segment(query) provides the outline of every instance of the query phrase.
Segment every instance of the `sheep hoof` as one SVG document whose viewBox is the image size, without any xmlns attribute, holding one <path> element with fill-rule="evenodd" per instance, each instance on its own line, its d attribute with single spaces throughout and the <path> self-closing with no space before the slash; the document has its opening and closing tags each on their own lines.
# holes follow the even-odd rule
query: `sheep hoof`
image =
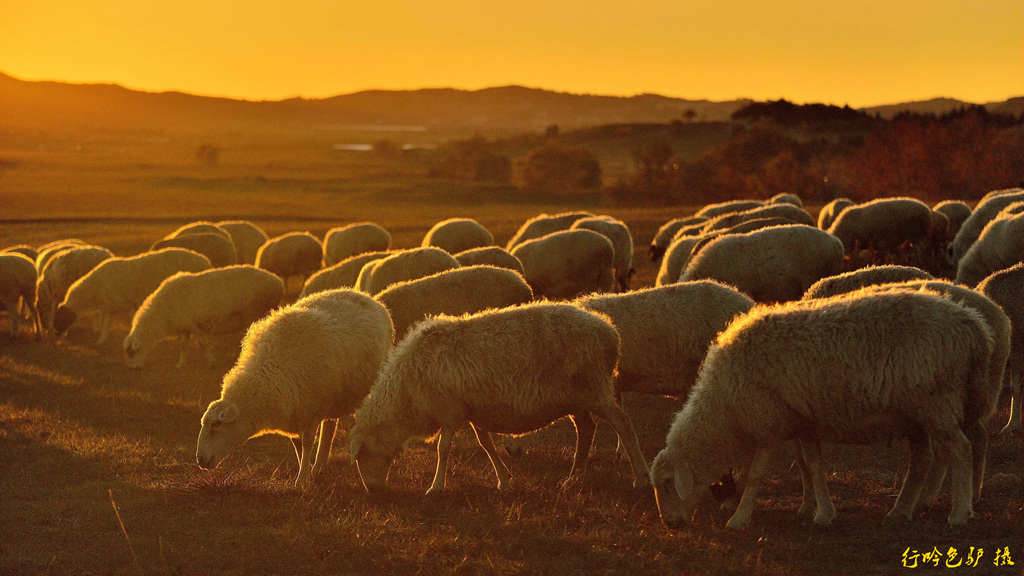
<svg viewBox="0 0 1024 576">
<path fill-rule="evenodd" d="M 815 515 L 813 522 L 816 525 L 822 527 L 831 527 L 835 514 L 828 514 L 820 513 Z"/>
<path fill-rule="evenodd" d="M 650 485 L 649 478 L 644 476 L 639 476 L 634 479 L 634 481 L 632 485 L 634 489 L 644 488 Z"/>
<path fill-rule="evenodd" d="M 750 518 L 738 518 L 734 516 L 727 522 L 726 527 L 733 530 L 742 531 L 746 530 L 750 524 Z"/>
<path fill-rule="evenodd" d="M 1000 434 L 1007 434 L 1021 430 L 1021 422 L 1016 422 L 1014 423 L 1009 423 L 1001 430 Z"/>
<path fill-rule="evenodd" d="M 436 497 L 440 496 L 443 492 L 443 488 L 432 486 L 426 491 L 425 495 L 429 497 Z"/>
<path fill-rule="evenodd" d="M 908 524 L 912 521 L 909 515 L 905 515 L 898 513 L 893 512 L 889 512 L 884 518 L 883 522 L 887 525 L 896 526 L 900 526 Z"/>
</svg>

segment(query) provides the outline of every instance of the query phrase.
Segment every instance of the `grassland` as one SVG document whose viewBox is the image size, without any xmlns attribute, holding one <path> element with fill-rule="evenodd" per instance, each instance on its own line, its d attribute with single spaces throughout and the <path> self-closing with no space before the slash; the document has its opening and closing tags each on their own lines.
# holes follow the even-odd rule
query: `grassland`
<svg viewBox="0 0 1024 576">
<path fill-rule="evenodd" d="M 163 346 L 142 370 L 128 370 L 119 355 L 119 328 L 108 345 L 94 346 L 95 334 L 84 327 L 58 343 L 0 337 L 0 574 L 1020 574 L 1024 565 L 1024 523 L 1020 479 L 1024 462 L 1020 434 L 993 437 L 989 454 L 990 483 L 968 527 L 947 529 L 948 495 L 907 527 L 881 523 L 898 490 L 907 455 L 906 446 L 828 447 L 829 480 L 840 515 L 832 529 L 821 529 L 795 515 L 800 503 L 800 480 L 784 453 L 761 495 L 752 528 L 741 534 L 724 529 L 726 517 L 710 500 L 699 509 L 692 529 L 672 532 L 660 524 L 651 490 L 632 490 L 627 463 L 614 453 L 615 437 L 602 425 L 587 476 L 574 486 L 560 487 L 572 454 L 572 427 L 560 422 L 541 434 L 525 455 L 511 461 L 515 491 L 499 495 L 487 459 L 466 431 L 459 434 L 450 459 L 447 494 L 425 498 L 435 461 L 429 445 L 410 446 L 390 472 L 393 493 L 383 499 L 367 496 L 348 460 L 346 434 L 340 433 L 326 473 L 305 492 L 291 487 L 298 467 L 290 443 L 278 436 L 259 437 L 243 445 L 215 471 L 205 473 L 193 462 L 200 417 L 235 358 L 237 336 L 219 343 L 216 366 L 206 367 L 196 349 L 188 366 L 174 370 L 175 347 Z M 204 168 L 194 162 L 195 140 L 125 135 L 84 138 L 7 135 L 1 139 L 0 155 L 18 164 L 0 175 L 0 246 L 74 237 L 107 246 L 120 255 L 134 254 L 187 220 L 247 217 L 273 234 L 305 229 L 318 234 L 348 221 L 373 220 L 393 231 L 395 247 L 414 247 L 433 222 L 453 215 L 477 218 L 504 243 L 526 217 L 580 206 L 610 213 L 628 222 L 638 243 L 636 286 L 652 285 L 656 271 L 643 252 L 658 225 L 687 209 L 603 209 L 599 197 L 551 200 L 521 197 L 514 190 L 423 179 L 416 163 L 332 151 L 329 141 L 313 139 L 281 145 L 225 139 L 220 165 Z M 660 449 L 677 401 L 626 395 L 626 406 L 649 460 Z M 943 552 L 937 567 L 903 568 L 906 549 Z M 985 550 L 977 567 L 944 568 L 951 546 L 964 560 L 971 548 Z M 995 566 L 996 551 L 1007 549 L 1015 565 Z"/>
</svg>

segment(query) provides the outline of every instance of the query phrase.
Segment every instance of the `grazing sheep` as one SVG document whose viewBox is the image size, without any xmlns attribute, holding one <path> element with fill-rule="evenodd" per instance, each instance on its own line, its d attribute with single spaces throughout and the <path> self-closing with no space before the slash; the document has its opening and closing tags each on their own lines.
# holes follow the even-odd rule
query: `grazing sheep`
<svg viewBox="0 0 1024 576">
<path fill-rule="evenodd" d="M 694 216 L 712 219 L 723 214 L 740 212 L 764 206 L 764 202 L 756 200 L 733 200 L 720 203 L 711 204 L 704 207 L 697 211 Z"/>
<path fill-rule="evenodd" d="M 983 388 L 993 345 L 991 329 L 977 311 L 930 292 L 901 291 L 875 294 L 853 294 L 840 298 L 793 302 L 779 306 L 760 306 L 731 324 L 711 347 L 686 405 L 676 417 L 667 436 L 666 445 L 652 464 L 651 477 L 662 519 L 669 527 L 687 523 L 704 488 L 731 468 L 747 470 L 746 485 L 738 509 L 727 524 L 731 529 L 748 526 L 758 486 L 777 446 L 789 439 L 801 439 L 812 479 L 823 478 L 818 442 L 871 443 L 909 434 L 911 441 L 911 459 L 903 489 L 888 517 L 909 520 L 923 488 L 933 448 L 949 462 L 953 504 L 948 524 L 963 524 L 972 515 L 971 446 L 959 423 L 992 408 L 976 404 L 967 391 Z M 818 508 L 814 522 L 828 525 L 835 513 L 823 484 L 814 485 Z"/>
<path fill-rule="evenodd" d="M 981 200 L 970 215 L 963 223 L 947 249 L 946 260 L 947 264 L 956 267 L 969 249 L 980 236 L 985 227 L 1006 207 L 1016 202 L 1024 201 L 1024 189 L 1015 188 L 990 192 Z"/>
<path fill-rule="evenodd" d="M 39 248 L 35 262 L 37 274 L 41 274 L 51 259 L 61 252 L 82 246 L 88 246 L 88 244 L 80 240 L 75 239 L 65 240 L 52 242 Z"/>
<path fill-rule="evenodd" d="M 699 367 L 716 336 L 737 316 L 748 312 L 755 304 L 748 296 L 711 280 L 675 284 L 614 295 L 592 295 L 575 300 L 575 304 L 587 310 L 606 315 L 617 329 L 621 339 L 621 350 L 615 387 L 616 399 L 621 402 L 621 393 L 628 392 L 674 396 L 685 396 L 696 379 Z"/>
<path fill-rule="evenodd" d="M 363 265 L 381 259 L 396 253 L 392 251 L 379 251 L 365 253 L 356 256 L 352 256 L 331 266 L 322 269 L 311 276 L 307 279 L 300 294 L 300 298 L 318 292 L 340 288 L 355 288 Z"/>
<path fill-rule="evenodd" d="M 633 239 L 628 227 L 624 222 L 608 216 L 598 216 L 577 220 L 570 229 L 588 229 L 603 235 L 611 241 L 615 252 L 615 256 L 613 264 L 614 272 L 619 292 L 629 291 L 631 278 L 636 272 L 633 266 Z"/>
<path fill-rule="evenodd" d="M 836 198 L 828 203 L 819 211 L 817 223 L 818 228 L 824 230 L 828 230 L 841 212 L 846 208 L 856 205 L 853 201 L 847 198 Z"/>
<path fill-rule="evenodd" d="M 928 238 L 932 228 L 932 210 L 924 203 L 913 198 L 900 197 L 877 199 L 866 203 L 848 207 L 837 216 L 827 231 L 841 240 L 846 252 L 852 252 L 858 247 L 870 247 L 880 250 L 893 250 L 906 242 L 916 243 Z"/>
<path fill-rule="evenodd" d="M 423 278 L 394 284 L 375 296 L 390 312 L 395 331 L 395 340 L 400 341 L 414 324 L 427 317 L 443 314 L 455 316 L 480 312 L 486 309 L 507 307 L 530 302 L 533 298 L 532 290 L 520 274 L 507 269 L 488 266 L 470 266 L 445 271 Z"/>
<path fill-rule="evenodd" d="M 305 487 L 327 464 L 338 418 L 351 414 L 365 398 L 393 341 L 392 325 L 386 309 L 367 295 L 348 290 L 332 290 L 312 295 L 274 312 L 250 326 L 243 342 L 241 356 L 224 378 L 220 398 L 210 404 L 202 418 L 202 425 L 197 444 L 196 461 L 204 469 L 213 469 L 236 446 L 252 437 L 266 433 L 279 433 L 292 438 L 299 464 L 296 486 Z M 312 449 L 319 429 L 319 443 L 315 456 Z"/>
<path fill-rule="evenodd" d="M 1007 433 L 1022 429 L 1022 387 L 1024 387 L 1024 263 L 1019 263 L 1011 267 L 994 273 L 978 284 L 977 290 L 999 305 L 1010 320 L 1011 330 L 1010 351 L 1004 376 L 1004 388 L 1010 389 L 1011 399 L 1010 419 L 1001 432 Z"/>
<path fill-rule="evenodd" d="M 957 200 L 946 200 L 940 202 L 933 206 L 933 211 L 938 212 L 946 216 L 949 224 L 947 232 L 948 238 L 954 238 L 959 231 L 963 224 L 970 216 L 972 212 L 971 208 L 964 202 Z"/>
<path fill-rule="evenodd" d="M 680 277 L 682 281 L 713 279 L 735 287 L 758 302 L 780 302 L 799 299 L 810 286 L 822 278 L 840 273 L 843 263 L 843 247 L 837 238 L 812 226 L 791 225 L 771 227 L 743 234 L 729 234 L 718 237 L 693 254 Z"/>
<path fill-rule="evenodd" d="M 392 239 L 390 233 L 382 227 L 372 222 L 359 222 L 344 226 L 333 228 L 326 233 L 323 244 L 323 256 L 324 266 L 328 267 L 355 256 L 373 252 L 384 252 L 390 248 Z"/>
<path fill-rule="evenodd" d="M 799 207 L 785 203 L 753 208 L 745 211 L 723 214 L 709 220 L 702 229 L 702 233 L 706 234 L 721 230 L 728 229 L 748 221 L 770 218 L 781 218 L 789 220 L 791 224 L 802 224 L 814 227 L 814 221 L 810 214 Z"/>
<path fill-rule="evenodd" d="M 191 250 L 207 257 L 213 267 L 218 268 L 237 264 L 237 255 L 234 244 L 226 232 L 218 233 L 195 232 L 169 238 L 158 241 L 151 246 L 150 251 L 154 251 L 166 248 L 181 248 Z"/>
<path fill-rule="evenodd" d="M 569 212 L 553 215 L 541 214 L 526 221 L 509 241 L 506 246 L 506 251 L 513 252 L 513 248 L 529 240 L 540 238 L 554 232 L 568 230 L 574 222 L 580 219 L 595 216 L 590 212 Z"/>
<path fill-rule="evenodd" d="M 418 279 L 447 270 L 459 268 L 460 264 L 451 254 L 439 248 L 431 247 L 424 247 L 398 252 L 378 260 L 372 261 L 363 266 L 359 274 L 356 285 L 358 289 L 372 296 L 381 292 L 393 284 Z"/>
<path fill-rule="evenodd" d="M 658 262 L 664 255 L 680 230 L 686 227 L 698 224 L 703 225 L 707 220 L 707 218 L 693 216 L 695 217 L 677 218 L 669 221 L 660 227 L 650 245 L 649 250 L 649 256 L 652 262 Z"/>
<path fill-rule="evenodd" d="M 892 265 L 880 265 L 867 267 L 833 276 L 825 277 L 811 285 L 803 295 L 802 299 L 821 298 L 826 298 L 855 291 L 868 286 L 901 282 L 913 280 L 933 280 L 934 276 L 925 271 L 915 267 Z"/>
<path fill-rule="evenodd" d="M 803 206 L 802 200 L 796 194 L 786 193 L 779 193 L 772 197 L 767 202 L 767 204 L 777 204 L 784 203 L 793 205 L 802 208 Z"/>
<path fill-rule="evenodd" d="M 176 238 L 182 236 L 200 234 L 213 234 L 221 236 L 226 239 L 231 240 L 230 234 L 216 224 L 206 221 L 200 221 L 184 225 L 164 237 L 164 239 Z"/>
<path fill-rule="evenodd" d="M 475 220 L 467 218 L 451 218 L 435 224 L 426 234 L 421 243 L 421 247 L 438 247 L 453 255 L 471 249 L 491 246 L 495 243 L 492 234 Z"/>
<path fill-rule="evenodd" d="M 350 436 L 350 452 L 366 488 L 371 491 L 386 487 L 387 470 L 407 439 L 415 437 L 429 438 L 439 435 L 437 468 L 428 494 L 444 490 L 447 455 L 456 429 L 469 422 L 493 465 L 500 490 L 509 489 L 510 473 L 493 446 L 490 433 L 523 434 L 537 430 L 564 416 L 570 416 L 577 429 L 577 445 L 570 477 L 583 474 L 596 427 L 591 414 L 606 420 L 620 437 L 635 473 L 634 487 L 645 485 L 647 468 L 629 419 L 614 400 L 613 378 L 619 353 L 619 339 L 614 327 L 604 318 L 571 305 L 544 302 L 459 317 L 439 316 L 422 321 L 399 343 L 382 368 L 370 395 L 358 411 Z"/>
<path fill-rule="evenodd" d="M 512 270 L 520 274 L 524 274 L 522 263 L 503 248 L 496 246 L 488 246 L 464 251 L 453 255 L 462 266 L 485 265 L 495 266 Z"/>
<path fill-rule="evenodd" d="M 212 268 L 209 260 L 199 253 L 179 248 L 168 248 L 127 258 L 111 258 L 104 261 L 76 282 L 68 289 L 66 297 L 54 315 L 54 333 L 61 337 L 81 317 L 88 314 L 99 314 L 101 318 L 101 334 L 97 344 L 103 344 L 108 336 L 111 323 L 115 316 L 121 316 L 130 321 L 138 307 L 168 277 L 178 272 L 198 272 Z"/>
<path fill-rule="evenodd" d="M 701 240 L 701 236 L 684 236 L 673 241 L 662 259 L 654 286 L 662 286 L 678 282 L 690 258 L 692 250 Z"/>
<path fill-rule="evenodd" d="M 236 249 L 238 263 L 254 265 L 259 248 L 268 240 L 268 236 L 261 228 L 249 221 L 232 220 L 216 222 L 217 226 L 228 233 Z"/>
<path fill-rule="evenodd" d="M 35 307 L 42 327 L 50 332 L 54 330 L 53 321 L 55 310 L 64 299 L 70 286 L 105 260 L 114 257 L 108 249 L 95 246 L 77 246 L 57 253 L 48 261 L 38 277 L 35 294 Z"/>
<path fill-rule="evenodd" d="M 319 240 L 309 232 L 292 232 L 270 239 L 260 247 L 256 259 L 256 267 L 266 270 L 279 276 L 285 284 L 287 295 L 301 291 L 297 289 L 293 292 L 289 290 L 289 280 L 294 277 L 301 277 L 302 282 L 322 268 L 323 249 Z"/>
<path fill-rule="evenodd" d="M 38 257 L 38 251 L 30 246 L 23 244 L 12 246 L 3 249 L 1 253 L 19 253 L 31 259 L 34 263 L 36 258 Z"/>
<path fill-rule="evenodd" d="M 588 230 L 566 230 L 522 243 L 512 250 L 512 254 L 522 262 L 526 279 L 533 290 L 535 297 L 554 299 L 570 299 L 592 292 L 612 292 L 615 282 L 613 269 L 615 254 L 613 245 L 604 235 Z"/>
<path fill-rule="evenodd" d="M 956 282 L 970 286 L 974 286 L 992 273 L 1008 268 L 1024 260 L 1024 212 L 1019 214 L 993 219 L 985 228 L 979 237 L 959 261 L 956 277 Z"/>
<path fill-rule="evenodd" d="M 141 367 L 149 354 L 159 342 L 173 338 L 182 338 L 181 352 L 176 368 L 185 364 L 188 341 L 193 337 L 199 339 L 210 365 L 215 362 L 205 338 L 217 334 L 228 334 L 244 330 L 280 304 L 284 290 L 283 283 L 277 276 L 249 265 L 237 265 L 194 273 L 180 272 L 164 280 L 156 290 L 146 298 L 134 315 L 130 332 L 124 340 L 123 347 L 126 363 L 133 368 Z"/>
<path fill-rule="evenodd" d="M 17 334 L 21 316 L 19 304 L 23 302 L 29 310 L 33 321 L 34 334 L 37 339 L 41 334 L 41 327 L 38 315 L 34 305 L 34 297 L 36 282 L 36 269 L 33 261 L 23 254 L 11 252 L 0 254 L 0 304 L 8 312 L 10 324 L 10 335 L 13 339 Z"/>
</svg>

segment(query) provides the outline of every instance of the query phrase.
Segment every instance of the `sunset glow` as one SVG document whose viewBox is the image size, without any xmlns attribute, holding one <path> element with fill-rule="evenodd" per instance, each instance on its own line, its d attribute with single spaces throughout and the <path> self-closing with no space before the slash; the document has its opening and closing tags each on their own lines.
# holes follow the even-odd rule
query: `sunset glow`
<svg viewBox="0 0 1024 576">
<path fill-rule="evenodd" d="M 249 99 L 316 98 L 374 88 L 450 87 L 472 89 L 511 84 L 579 93 L 630 95 L 647 92 L 692 99 L 729 100 L 742 97 L 866 106 L 946 96 L 972 102 L 996 101 L 1024 93 L 1024 4 L 1018 0 L 928 0 L 780 1 L 727 0 L 701 4 L 662 0 L 637 3 L 606 0 L 526 0 L 510 3 L 440 0 L 434 2 L 305 0 L 295 2 L 178 0 L 175 4 L 113 0 L 35 0 L 4 3 L 0 10 L 0 71 L 27 80 L 118 83 L 133 88 L 156 91 L 172 90 Z"/>
</svg>

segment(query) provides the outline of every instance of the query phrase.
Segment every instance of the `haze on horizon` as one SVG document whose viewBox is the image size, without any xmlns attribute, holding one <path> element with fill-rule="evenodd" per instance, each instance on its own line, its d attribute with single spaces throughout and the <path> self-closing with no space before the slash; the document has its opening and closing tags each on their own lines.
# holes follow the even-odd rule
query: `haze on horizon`
<svg viewBox="0 0 1024 576">
<path fill-rule="evenodd" d="M 607 0 L 531 0 L 497 5 L 468 0 L 350 2 L 345 0 L 300 0 L 286 4 L 264 0 L 179 0 L 173 5 L 125 0 L 34 0 L 0 5 L 0 71 L 27 80 L 52 80 L 82 83 L 108 82 L 148 91 L 180 90 L 188 93 L 256 100 L 277 100 L 295 96 L 318 98 L 370 89 L 412 89 L 426 87 L 481 88 L 513 84 L 567 92 L 625 96 L 646 93 L 692 99 L 732 100 L 740 97 L 868 106 L 944 97 L 973 102 L 997 101 L 1024 94 L 1024 3 L 1019 0 L 851 0 L 846 2 L 729 0 L 699 4 L 660 0 L 642 3 Z"/>
</svg>

